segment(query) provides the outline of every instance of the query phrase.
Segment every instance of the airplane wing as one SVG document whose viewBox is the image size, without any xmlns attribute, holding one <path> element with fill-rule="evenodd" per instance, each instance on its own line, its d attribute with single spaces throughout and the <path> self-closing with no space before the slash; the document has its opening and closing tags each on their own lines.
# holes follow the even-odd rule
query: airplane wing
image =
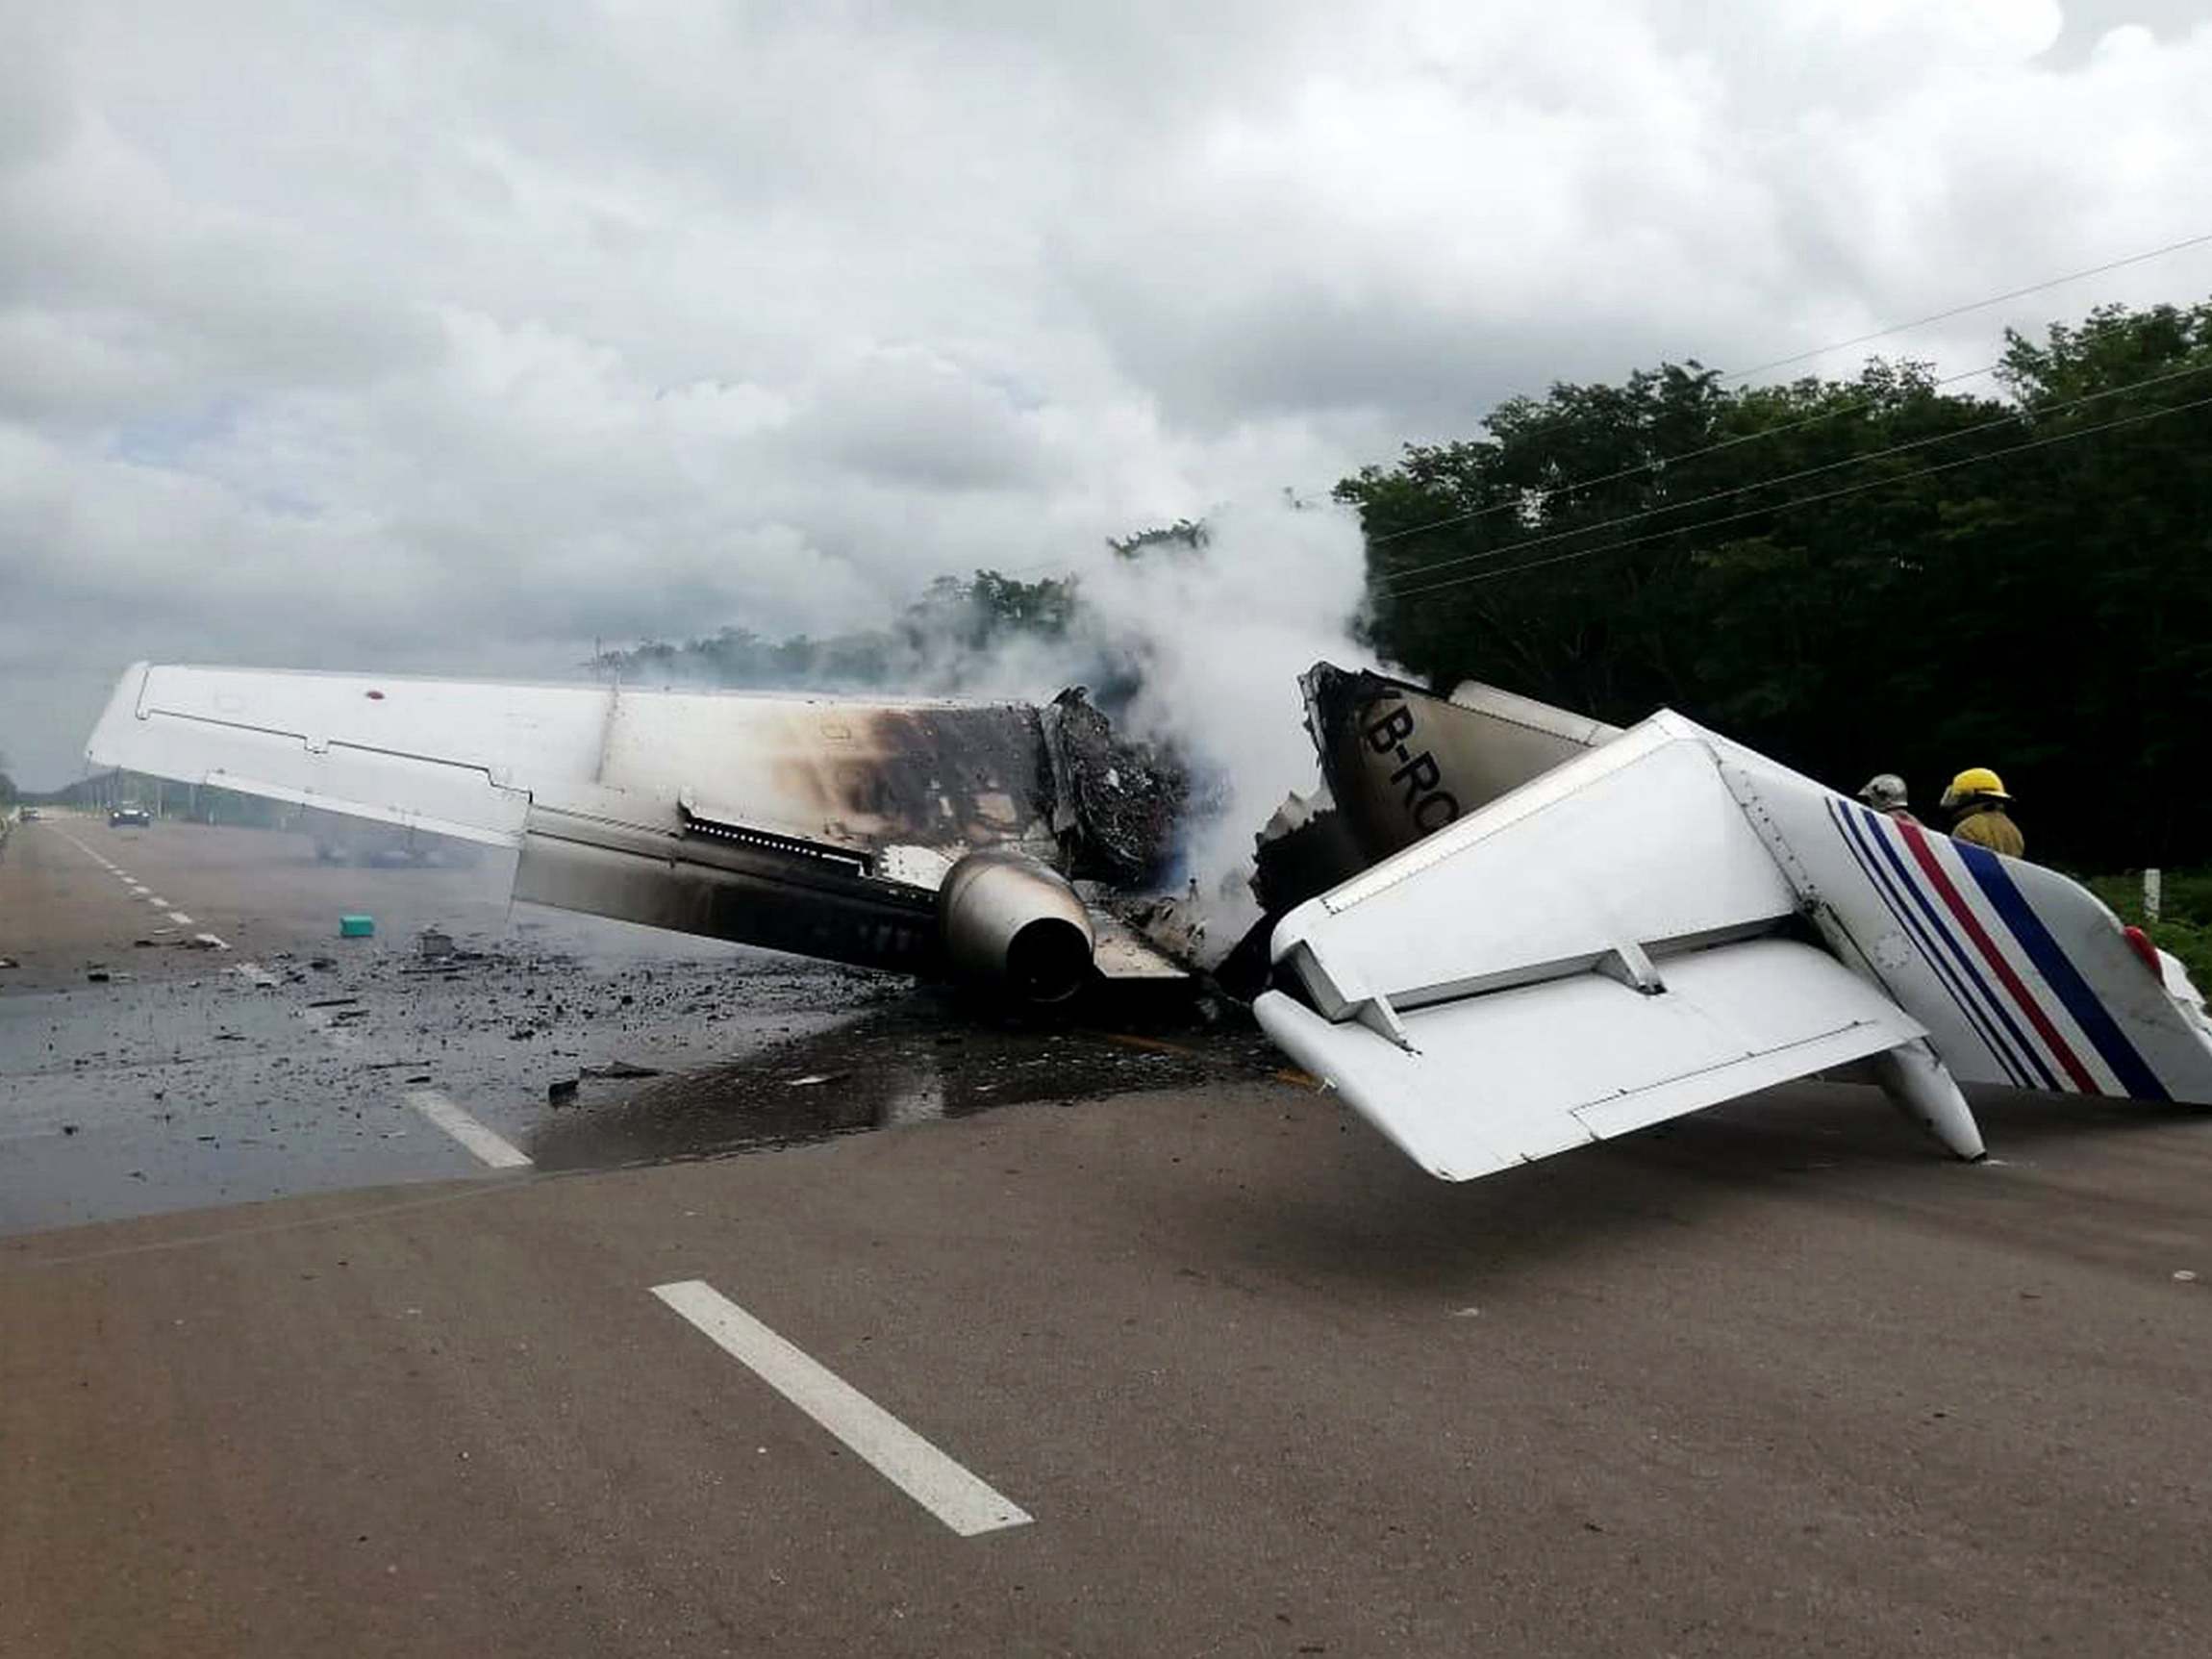
<svg viewBox="0 0 2212 1659">
<path fill-rule="evenodd" d="M 1962 1157 L 1979 1157 L 1982 1143 L 1957 1081 L 2212 1104 L 2212 1027 L 2188 978 L 2085 890 L 2062 876 L 1879 815 L 1668 711 L 1623 732 L 1473 685 L 1444 701 L 1384 677 L 1321 668 L 1306 676 L 1312 725 L 1331 791 L 1365 838 L 1403 849 L 1283 917 L 1270 941 L 1276 987 L 1255 1005 L 1269 1035 L 1426 1168 L 1450 1179 L 1480 1175 L 1863 1057 L 1894 1101 Z M 1449 821 L 1408 845 L 1424 814 Z"/>
<path fill-rule="evenodd" d="M 1445 1180 L 1466 1180 L 1646 1126 L 1908 1043 L 1921 1029 L 1880 994 L 1816 947 L 1781 940 L 1763 940 L 1655 960 L 1666 992 L 1650 996 L 1605 975 L 1589 971 L 1403 1015 L 1404 1046 L 1360 1023 L 1332 1024 L 1282 992 L 1265 993 L 1255 1009 L 1269 1037 L 1302 1067 L 1331 1082 L 1346 1100 L 1420 1166 Z"/>
<path fill-rule="evenodd" d="M 1279 988 L 1260 997 L 1255 1011 L 1269 1036 L 1428 1170 L 1464 1180 L 1659 1121 L 1761 1088 L 1917 1042 L 1925 1030 L 1875 986 L 1797 933 L 1800 897 L 1729 792 L 1713 750 L 1689 724 L 1663 715 L 1555 768 L 1287 916 L 1272 938 Z"/>
<path fill-rule="evenodd" d="M 1042 808 L 1045 762 L 1037 742 L 1038 712 L 1028 705 L 635 690 L 611 684 L 528 684 L 138 664 L 125 674 L 88 744 L 93 763 L 178 777 L 498 844 L 517 844 L 533 807 L 667 832 L 692 824 L 791 839 L 856 855 L 905 845 L 956 857 L 977 843 L 1049 838 Z"/>
<path fill-rule="evenodd" d="M 1182 971 L 1124 933 L 1093 958 L 1100 929 L 1055 868 L 1086 826 L 1055 776 L 1080 781 L 1089 754 L 1055 750 L 1044 712 L 1029 704 L 648 691 L 608 684 L 540 685 L 138 664 L 124 675 L 88 745 L 92 762 L 516 849 L 515 898 L 842 961 L 925 973 L 947 971 L 953 960 L 997 960 L 1030 922 L 1080 932 L 1083 970 L 1149 975 Z M 1018 855 L 995 861 L 967 912 L 993 937 L 953 948 L 939 894 L 962 862 L 984 850 Z M 1075 946 L 1020 951 L 1064 994 Z M 1116 823 L 1118 854 L 1135 858 L 1126 825 Z"/>
</svg>

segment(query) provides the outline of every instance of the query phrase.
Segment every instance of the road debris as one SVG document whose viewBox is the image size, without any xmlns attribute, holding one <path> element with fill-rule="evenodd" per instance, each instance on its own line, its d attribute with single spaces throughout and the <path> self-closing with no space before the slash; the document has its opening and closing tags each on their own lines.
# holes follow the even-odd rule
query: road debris
<svg viewBox="0 0 2212 1659">
<path fill-rule="evenodd" d="M 375 923 L 373 917 L 362 914 L 342 914 L 339 919 L 339 937 L 345 939 L 361 939 L 374 937 Z"/>
<path fill-rule="evenodd" d="M 611 1080 L 627 1080 L 647 1078 L 662 1075 L 660 1068 L 641 1066 L 618 1060 L 600 1065 L 580 1067 L 580 1076 L 589 1078 Z"/>
</svg>

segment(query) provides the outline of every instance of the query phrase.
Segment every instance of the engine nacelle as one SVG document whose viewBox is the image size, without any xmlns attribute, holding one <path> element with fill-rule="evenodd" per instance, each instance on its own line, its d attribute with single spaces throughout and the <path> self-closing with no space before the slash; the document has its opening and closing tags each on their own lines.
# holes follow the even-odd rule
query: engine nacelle
<svg viewBox="0 0 2212 1659">
<path fill-rule="evenodd" d="M 966 855 L 947 873 L 938 891 L 938 914 L 947 957 L 957 973 L 999 988 L 1032 1005 L 1057 1003 L 1073 995 L 1091 975 L 1095 941 L 1088 911 L 1068 881 L 1049 867 L 1010 848 L 990 848 Z"/>
</svg>

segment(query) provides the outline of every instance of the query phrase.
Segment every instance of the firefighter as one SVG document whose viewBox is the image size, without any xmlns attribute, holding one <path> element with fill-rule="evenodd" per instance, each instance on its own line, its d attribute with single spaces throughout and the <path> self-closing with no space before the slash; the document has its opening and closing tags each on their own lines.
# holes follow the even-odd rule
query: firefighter
<svg viewBox="0 0 2212 1659">
<path fill-rule="evenodd" d="M 1919 820 L 1907 810 L 1907 787 L 1900 776 L 1891 773 L 1881 773 L 1871 778 L 1858 792 L 1858 798 L 1872 809 L 1905 823 L 1918 824 Z"/>
<path fill-rule="evenodd" d="M 2009 798 L 1997 772 L 1985 767 L 1970 767 L 1958 773 L 1942 796 L 1941 805 L 1955 816 L 1950 832 L 1953 838 L 1979 845 L 2007 856 L 2020 857 L 2023 855 L 2023 837 L 2007 813 Z"/>
</svg>

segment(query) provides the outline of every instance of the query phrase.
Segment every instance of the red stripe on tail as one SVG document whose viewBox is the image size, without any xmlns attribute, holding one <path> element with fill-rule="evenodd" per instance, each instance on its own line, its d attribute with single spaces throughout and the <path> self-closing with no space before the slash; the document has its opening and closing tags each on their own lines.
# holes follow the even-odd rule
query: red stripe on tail
<svg viewBox="0 0 2212 1659">
<path fill-rule="evenodd" d="M 1923 871 L 2077 1088 L 2082 1093 L 2098 1095 L 2103 1093 L 1972 911 L 1937 859 L 1921 825 L 1899 821 L 1898 826 Z"/>
</svg>

